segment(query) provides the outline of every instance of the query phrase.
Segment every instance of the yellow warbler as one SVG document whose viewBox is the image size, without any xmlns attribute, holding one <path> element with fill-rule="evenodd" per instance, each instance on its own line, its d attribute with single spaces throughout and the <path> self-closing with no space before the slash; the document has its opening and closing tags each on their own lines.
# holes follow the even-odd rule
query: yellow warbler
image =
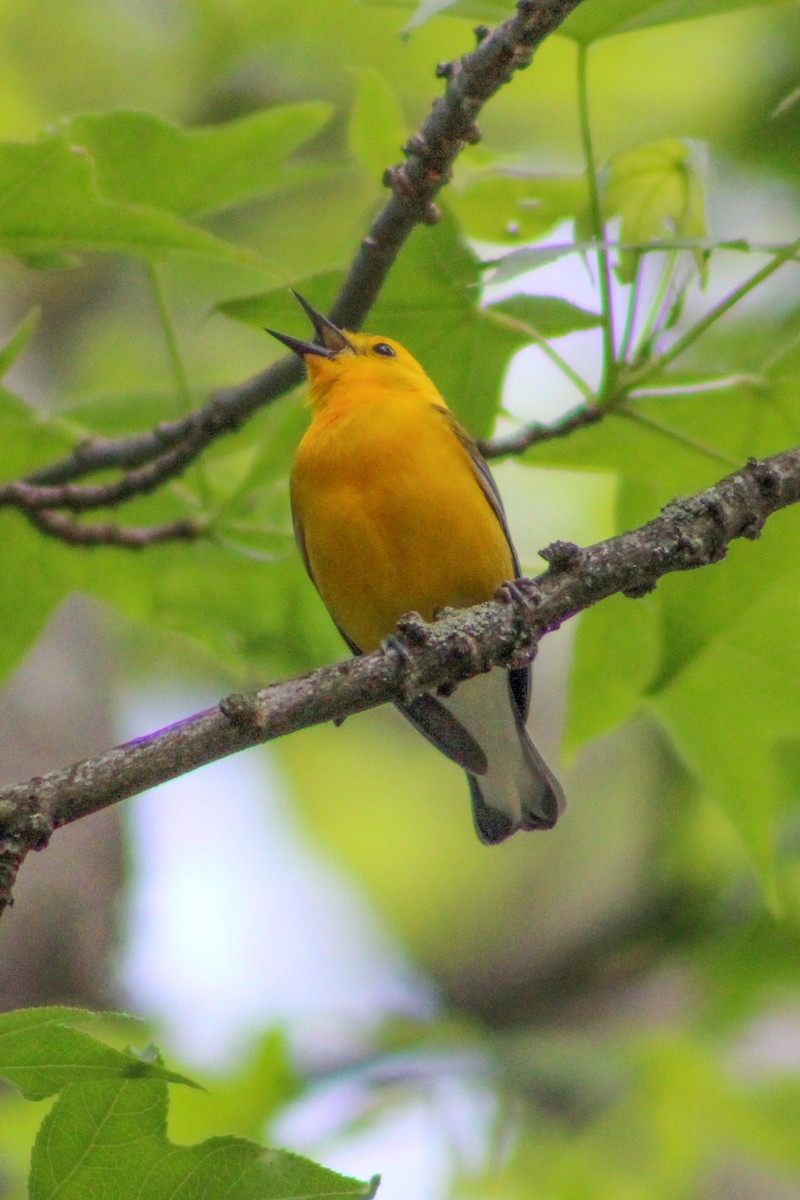
<svg viewBox="0 0 800 1200">
<path fill-rule="evenodd" d="M 398 342 L 386 337 L 341 331 L 295 293 L 313 324 L 317 340 L 311 343 L 269 330 L 306 362 L 313 419 L 299 446 L 291 471 L 291 499 L 296 537 L 306 568 L 339 630 L 354 654 L 372 652 L 393 631 L 401 615 L 414 610 L 429 622 L 440 607 L 466 607 L 491 599 L 500 584 L 519 576 L 519 566 L 506 526 L 502 503 L 486 463 L 421 366 Z M 477 834 L 487 844 L 497 843 L 519 829 L 550 829 L 563 807 L 563 792 L 526 733 L 530 669 L 496 669 L 460 684 L 449 697 L 425 694 L 397 707 L 438 749 L 467 771 Z"/>
</svg>

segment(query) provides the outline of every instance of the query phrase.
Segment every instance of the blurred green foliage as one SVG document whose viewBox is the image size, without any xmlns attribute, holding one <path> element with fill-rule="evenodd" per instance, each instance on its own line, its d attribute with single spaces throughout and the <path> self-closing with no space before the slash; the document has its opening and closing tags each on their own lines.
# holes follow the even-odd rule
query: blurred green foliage
<svg viewBox="0 0 800 1200">
<path fill-rule="evenodd" d="M 14 1083 L 29 1100 L 57 1097 L 39 1129 L 32 1157 L 28 1193 L 32 1200 L 58 1195 L 79 1200 L 91 1195 L 168 1197 L 180 1193 L 220 1199 L 231 1195 L 231 1187 L 242 1200 L 259 1200 L 265 1196 L 372 1197 L 377 1180 L 365 1183 L 336 1174 L 287 1151 L 269 1150 L 240 1137 L 215 1137 L 194 1145 L 177 1145 L 167 1139 L 167 1082 L 191 1085 L 191 1081 L 164 1070 L 158 1054 L 152 1047 L 141 1053 L 118 1050 L 73 1026 L 92 1020 L 92 1014 L 63 1008 L 38 1008 L 0 1015 L 0 1075 Z M 270 1106 L 261 1102 L 262 1122 Z"/>
<path fill-rule="evenodd" d="M 747 1041 L 799 1008 L 800 521 L 791 509 L 771 520 L 760 542 L 736 544 L 723 564 L 666 580 L 645 600 L 614 599 L 582 617 L 573 640 L 538 668 L 534 718 L 552 743 L 564 709 L 571 812 L 550 838 L 519 838 L 489 853 L 473 839 L 460 776 L 384 712 L 294 736 L 274 752 L 313 835 L 350 870 L 442 992 L 447 1020 L 376 1033 L 365 1059 L 471 1050 L 497 1105 L 482 1166 L 453 1166 L 453 1194 L 545 1199 L 704 1196 L 736 1179 L 740 1196 L 767 1197 L 772 1179 L 797 1186 L 798 1073 L 747 1056 Z M 329 0 L 301 7 L 254 0 L 187 0 L 177 5 L 117 0 L 8 0 L 1 8 L 0 241 L 4 248 L 0 477 L 13 480 L 91 436 L 121 436 L 170 419 L 278 356 L 261 325 L 306 333 L 285 288 L 292 284 L 324 308 L 384 196 L 379 177 L 441 90 L 432 69 L 472 47 L 472 24 L 510 15 L 503 0 L 420 6 L 409 38 L 399 36 L 414 7 Z M 704 243 L 688 255 L 625 250 L 613 288 L 621 340 L 627 283 L 635 282 L 642 354 L 672 345 L 770 258 L 746 250 L 797 238 L 800 103 L 774 111 L 795 88 L 800 32 L 795 5 L 714 0 L 587 0 L 481 117 L 482 143 L 461 155 L 440 225 L 414 232 L 368 322 L 410 346 L 476 437 L 489 435 L 503 412 L 503 378 L 517 350 L 574 333 L 591 355 L 562 351 L 573 372 L 593 381 L 603 318 L 599 295 L 559 297 L 507 261 L 504 288 L 483 305 L 484 259 L 523 249 L 527 268 L 546 260 L 536 239 L 594 236 L 576 102 L 576 45 L 589 45 L 589 106 L 606 213 L 629 243 L 677 234 Z M 59 604 L 74 591 L 90 593 L 134 628 L 131 675 L 165 647 L 166 670 L 213 670 L 235 684 L 289 675 L 341 654 L 340 642 L 297 561 L 288 509 L 287 468 L 306 419 L 297 395 L 284 397 L 214 447 L 177 482 L 117 514 L 131 524 L 203 515 L 210 535 L 194 545 L 163 545 L 136 556 L 108 548 L 84 552 L 46 540 L 10 509 L 0 523 L 0 671 L 13 672 Z M 797 264 L 789 264 L 634 391 L 627 409 L 497 470 L 526 570 L 535 571 L 535 549 L 556 537 L 588 543 L 645 521 L 676 494 L 696 492 L 748 458 L 796 445 L 800 429 Z M 207 1102 L 184 1090 L 172 1107 L 177 1137 L 193 1144 L 215 1132 L 254 1137 L 307 1085 L 293 1076 L 283 1042 L 268 1038 L 239 1077 L 211 1082 Z M 10 1093 L 0 1097 L 1 1194 L 17 1197 L 40 1112 Z M 66 1161 L 78 1143 L 56 1145 L 54 1107 L 40 1134 L 30 1195 L 57 1191 L 41 1164 Z M 514 414 L 539 421 L 542 384 L 528 371 Z M 716 237 L 744 239 L 738 252 L 705 253 Z M 163 1078 L 144 1101 L 164 1113 Z M 696 142 L 709 144 L 706 172 Z"/>
</svg>

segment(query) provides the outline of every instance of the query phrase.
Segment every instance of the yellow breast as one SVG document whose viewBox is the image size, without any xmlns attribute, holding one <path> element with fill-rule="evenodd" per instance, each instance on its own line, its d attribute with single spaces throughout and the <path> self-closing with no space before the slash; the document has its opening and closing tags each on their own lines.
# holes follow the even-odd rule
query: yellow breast
<svg viewBox="0 0 800 1200">
<path fill-rule="evenodd" d="M 343 633 L 365 653 L 373 649 L 390 633 L 403 613 L 413 609 L 429 621 L 442 606 L 464 607 L 491 598 L 499 583 L 514 576 L 512 554 L 504 532 L 478 481 L 469 454 L 442 413 L 443 403 L 431 384 L 429 389 L 374 393 L 343 388 L 319 406 L 296 455 L 291 481 L 293 511 L 312 576 L 331 615 Z"/>
</svg>

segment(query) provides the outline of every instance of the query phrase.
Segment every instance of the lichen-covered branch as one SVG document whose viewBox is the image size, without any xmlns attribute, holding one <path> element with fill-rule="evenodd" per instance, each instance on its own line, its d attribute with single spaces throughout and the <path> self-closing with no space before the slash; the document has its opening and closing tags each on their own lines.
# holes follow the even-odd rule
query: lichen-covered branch
<svg viewBox="0 0 800 1200">
<path fill-rule="evenodd" d="M 446 80 L 445 90 L 418 131 L 404 146 L 405 162 L 388 168 L 383 179 L 392 194 L 362 241 L 330 314 L 335 324 L 357 330 L 371 308 L 400 249 L 416 225 L 438 221 L 435 198 L 450 179 L 452 167 L 463 146 L 479 139 L 476 120 L 482 108 L 515 73 L 529 65 L 535 50 L 583 0 L 518 0 L 515 15 L 492 31 L 479 27 L 477 48 L 455 61 L 439 64 L 436 74 Z M 87 439 L 70 454 L 29 474 L 24 480 L 0 487 L 0 506 L 16 507 L 44 532 L 78 545 L 102 544 L 107 531 L 109 545 L 137 547 L 142 544 L 138 531 L 128 532 L 116 523 L 85 527 L 92 531 L 81 537 L 79 520 L 51 521 L 36 518 L 44 509 L 74 513 L 121 504 L 179 476 L 214 440 L 238 429 L 256 412 L 301 382 L 302 366 L 296 355 L 282 360 L 238 386 L 215 392 L 204 406 L 185 417 L 127 437 Z M 98 485 L 78 483 L 96 472 L 111 469 L 121 472 L 120 478 Z M 187 536 L 183 527 L 159 526 L 157 540 Z"/>
<path fill-rule="evenodd" d="M 0 912 L 10 901 L 15 873 L 28 851 L 44 847 L 54 829 L 162 782 L 237 751 L 319 723 L 338 720 L 386 702 L 456 683 L 498 663 L 520 666 L 532 656 L 541 637 L 572 616 L 616 592 L 635 597 L 648 593 L 666 573 L 708 566 L 723 558 L 732 539 L 758 537 L 766 520 L 777 511 L 800 501 L 800 448 L 761 461 L 753 460 L 705 491 L 667 505 L 659 516 L 640 528 L 584 549 L 558 541 L 541 552 L 550 568 L 535 580 L 523 580 L 495 601 L 467 610 L 448 613 L 431 626 L 411 615 L 400 624 L 397 637 L 380 650 L 248 694 L 230 696 L 215 707 L 71 767 L 0 789 Z"/>
</svg>

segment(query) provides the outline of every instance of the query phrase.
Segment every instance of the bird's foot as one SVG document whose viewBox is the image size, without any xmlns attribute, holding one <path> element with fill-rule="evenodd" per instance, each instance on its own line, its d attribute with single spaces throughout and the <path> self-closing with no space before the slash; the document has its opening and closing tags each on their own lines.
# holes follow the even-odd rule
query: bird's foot
<svg viewBox="0 0 800 1200">
<path fill-rule="evenodd" d="M 420 692 L 416 667 L 411 647 L 422 646 L 427 639 L 425 623 L 417 613 L 407 613 L 402 616 L 397 626 L 397 632 L 389 635 L 382 641 L 380 648 L 382 654 L 395 657 L 401 668 L 400 697 L 405 704 L 411 703 Z"/>
<path fill-rule="evenodd" d="M 506 664 L 510 670 L 527 666 L 536 654 L 536 642 L 528 624 L 528 620 L 541 601 L 541 593 L 539 587 L 532 580 L 512 580 L 502 583 L 496 590 L 494 599 L 498 602 L 512 607 L 515 624 L 515 642 L 508 655 Z"/>
</svg>

